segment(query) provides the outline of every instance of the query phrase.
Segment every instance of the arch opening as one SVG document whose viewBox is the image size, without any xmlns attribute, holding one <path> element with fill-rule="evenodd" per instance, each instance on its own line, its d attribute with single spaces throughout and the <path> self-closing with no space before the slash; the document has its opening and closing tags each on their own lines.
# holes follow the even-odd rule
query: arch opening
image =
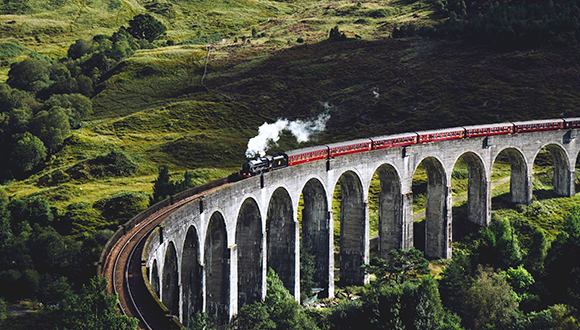
<svg viewBox="0 0 580 330">
<path fill-rule="evenodd" d="M 492 205 L 496 203 L 514 203 L 529 204 L 532 198 L 531 179 L 525 159 L 522 153 L 518 150 L 514 148 L 508 148 L 501 151 L 494 160 L 492 167 L 492 173 L 491 177 L 495 187 L 493 194 Z M 506 193 L 506 188 L 498 187 L 509 181 L 509 193 Z"/>
<path fill-rule="evenodd" d="M 229 273 L 230 255 L 227 243 L 227 234 L 224 219 L 221 214 L 216 212 L 211 216 L 206 236 L 204 252 L 204 256 L 206 291 L 206 311 L 209 316 L 214 318 L 218 324 L 226 324 L 229 320 Z"/>
<path fill-rule="evenodd" d="M 455 163 L 451 176 L 451 182 L 453 198 L 453 206 L 452 210 L 453 220 L 453 236 L 456 241 L 467 236 L 481 227 L 489 224 L 491 216 L 490 203 L 490 185 L 484 165 L 481 159 L 474 153 L 469 152 L 460 156 Z"/>
<path fill-rule="evenodd" d="M 192 225 L 187 232 L 182 255 L 182 270 L 181 274 L 182 292 L 182 300 L 183 322 L 187 327 L 190 318 L 194 316 L 196 312 L 202 312 L 202 273 L 203 269 L 200 262 L 200 247 L 197 230 Z"/>
<path fill-rule="evenodd" d="M 326 192 L 322 184 L 317 179 L 311 179 L 306 184 L 302 191 L 300 205 L 298 212 L 298 217 L 300 228 L 300 275 L 301 297 L 302 300 L 309 296 L 312 288 L 320 288 L 324 290 L 318 293 L 318 298 L 325 298 L 330 296 L 330 291 L 334 289 L 330 284 L 331 279 L 330 272 L 330 255 L 331 251 L 330 232 L 330 223 L 327 198 Z"/>
<path fill-rule="evenodd" d="M 451 192 L 447 182 L 446 174 L 443 166 L 435 157 L 426 157 L 419 165 L 416 169 L 413 178 L 413 183 L 412 188 L 414 201 L 413 205 L 414 215 L 414 246 L 418 249 L 424 251 L 426 259 L 451 258 L 451 246 L 452 234 L 450 202 L 451 202 Z"/>
<path fill-rule="evenodd" d="M 245 305 L 262 300 L 262 284 L 263 274 L 262 259 L 263 237 L 262 231 L 261 218 L 257 203 L 252 199 L 247 199 L 242 205 L 238 215 L 236 230 L 236 235 L 238 274 L 238 308 L 242 308 Z"/>
<path fill-rule="evenodd" d="M 567 154 L 560 146 L 552 144 L 544 147 L 535 155 L 533 166 L 533 181 L 532 185 L 533 189 L 533 196 L 537 199 L 551 198 L 557 196 L 562 196 L 569 197 L 575 195 L 574 174 L 570 168 Z"/>
<path fill-rule="evenodd" d="M 269 203 L 267 214 L 266 226 L 267 236 L 267 265 L 276 272 L 287 290 L 294 296 L 296 292 L 296 243 L 297 225 L 294 220 L 294 214 L 291 199 L 287 191 L 282 188 L 278 188 L 274 192 Z"/>
<path fill-rule="evenodd" d="M 368 205 L 364 200 L 363 188 L 360 180 L 354 172 L 346 172 L 339 179 L 333 195 L 334 228 L 335 236 L 335 255 L 338 251 L 338 257 L 335 257 L 335 272 L 339 277 L 339 284 L 342 286 L 357 285 L 364 285 L 365 275 L 361 268 L 362 265 L 368 262 L 368 252 L 366 248 L 368 237 L 368 222 L 366 218 Z"/>
<path fill-rule="evenodd" d="M 403 220 L 401 184 L 399 175 L 393 166 L 385 164 L 379 167 L 373 176 L 369 191 L 369 218 L 370 242 L 371 255 L 375 255 L 380 258 L 387 259 L 390 250 L 403 248 L 404 227 Z"/>
<path fill-rule="evenodd" d="M 178 266 L 176 250 L 173 242 L 170 242 L 165 253 L 165 259 L 163 268 L 162 295 L 161 299 L 163 303 L 168 309 L 171 315 L 179 315 L 179 299 Z"/>
<path fill-rule="evenodd" d="M 151 285 L 154 292 L 155 292 L 158 298 L 160 295 L 160 282 L 159 271 L 158 267 L 157 260 L 154 260 L 151 268 L 151 272 L 150 277 L 149 275 Z"/>
</svg>

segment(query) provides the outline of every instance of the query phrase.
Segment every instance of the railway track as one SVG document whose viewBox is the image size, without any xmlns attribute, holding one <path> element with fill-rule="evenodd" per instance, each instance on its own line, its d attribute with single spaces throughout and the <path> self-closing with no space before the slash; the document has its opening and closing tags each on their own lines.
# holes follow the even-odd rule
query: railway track
<svg viewBox="0 0 580 330">
<path fill-rule="evenodd" d="M 174 320 L 172 316 L 167 314 L 151 296 L 145 284 L 141 270 L 141 256 L 147 237 L 164 219 L 177 209 L 191 201 L 196 199 L 213 190 L 218 189 L 223 186 L 219 186 L 196 194 L 160 210 L 150 216 L 132 228 L 127 228 L 125 233 L 115 244 L 105 259 L 101 274 L 109 279 L 108 292 L 118 296 L 120 310 L 126 315 L 137 318 L 139 322 L 139 328 L 145 330 L 178 329 L 180 324 Z"/>
</svg>

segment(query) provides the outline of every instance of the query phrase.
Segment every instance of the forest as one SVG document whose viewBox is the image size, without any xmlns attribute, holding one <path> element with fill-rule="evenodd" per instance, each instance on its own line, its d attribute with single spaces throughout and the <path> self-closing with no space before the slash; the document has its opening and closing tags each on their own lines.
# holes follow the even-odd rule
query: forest
<svg viewBox="0 0 580 330">
<path fill-rule="evenodd" d="M 504 121 L 577 116 L 580 10 L 577 1 L 472 0 L 330 1 L 223 1 L 193 4 L 182 1 L 61 0 L 55 1 L 6 0 L 0 4 L 0 312 L 0 329 L 85 329 L 136 329 L 136 321 L 117 314 L 115 297 L 104 294 L 107 280 L 96 276 L 96 263 L 103 247 L 118 226 L 156 202 L 175 193 L 239 170 L 247 140 L 255 135 L 260 124 L 281 118 L 308 119 L 325 111 L 330 115 L 327 130 L 303 145 L 286 133 L 270 152 L 361 137 L 432 128 Z M 420 250 L 393 250 L 387 260 L 375 258 L 364 269 L 372 279 L 366 287 L 337 287 L 336 299 L 323 301 L 324 309 L 306 307 L 313 287 L 311 257 L 301 253 L 302 301 L 293 300 L 273 271 L 268 273 L 266 300 L 243 307 L 229 325 L 216 324 L 210 315 L 199 313 L 188 322 L 191 329 L 580 329 L 580 207 L 575 196 L 566 202 L 550 192 L 550 154 L 536 164 L 541 183 L 535 184 L 532 205 L 512 205 L 498 187 L 490 227 L 482 228 L 464 224 L 462 205 L 455 206 L 453 260 L 426 260 Z M 425 176 L 419 169 L 414 180 L 415 208 L 421 210 Z M 454 194 L 466 191 L 466 170 L 459 165 L 454 171 Z M 24 317 L 13 314 L 14 308 L 25 311 Z M 379 189 L 380 183 L 374 182 L 370 190 Z M 510 176 L 508 169 L 497 176 Z"/>
</svg>

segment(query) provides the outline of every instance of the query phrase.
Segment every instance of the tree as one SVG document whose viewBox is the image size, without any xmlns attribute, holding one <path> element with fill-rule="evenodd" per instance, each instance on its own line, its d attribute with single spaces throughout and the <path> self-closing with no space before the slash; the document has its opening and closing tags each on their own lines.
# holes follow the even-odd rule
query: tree
<svg viewBox="0 0 580 330">
<path fill-rule="evenodd" d="M 21 62 L 16 62 L 11 65 L 11 68 L 8 74 L 8 78 L 7 83 L 12 87 L 28 91 L 38 91 L 47 86 L 49 79 L 49 64 L 47 61 L 33 58 L 29 58 Z"/>
<path fill-rule="evenodd" d="M 44 104 L 45 109 L 50 109 L 54 107 L 60 107 L 64 108 L 69 118 L 70 127 L 75 128 L 79 128 L 81 125 L 81 121 L 87 118 L 92 112 L 92 103 L 90 99 L 84 95 L 75 93 L 71 94 L 56 94 L 51 96 Z M 79 80 L 88 79 L 88 78 L 80 75 Z M 92 90 L 92 82 L 90 87 Z"/>
<path fill-rule="evenodd" d="M 105 277 L 96 277 L 91 279 L 90 283 L 84 286 L 80 295 L 72 295 L 66 300 L 64 311 L 64 322 L 68 330 L 82 330 L 86 329 L 97 330 L 132 330 L 137 329 L 138 320 L 124 315 L 119 315 L 118 311 L 116 307 L 118 301 L 116 295 L 110 295 L 106 293 L 107 281 Z"/>
<path fill-rule="evenodd" d="M 92 51 L 93 46 L 91 42 L 84 39 L 79 39 L 75 41 L 75 43 L 70 46 L 68 51 L 67 53 L 68 57 L 72 59 L 76 59 L 80 58 L 84 55 Z"/>
<path fill-rule="evenodd" d="M 364 265 L 363 268 L 365 272 L 375 274 L 379 283 L 383 283 L 387 281 L 393 281 L 397 283 L 401 283 L 411 279 L 417 278 L 420 275 L 429 274 L 429 262 L 424 257 L 422 252 L 412 247 L 410 250 L 396 250 L 394 249 L 389 252 L 389 260 L 374 257 L 370 265 Z"/>
<path fill-rule="evenodd" d="M 468 327 L 477 330 L 481 329 L 502 328 L 507 328 L 514 320 L 515 315 L 518 306 L 514 298 L 511 288 L 502 275 L 493 271 L 492 269 L 483 269 L 480 265 L 476 272 L 476 276 L 471 279 L 469 288 L 465 291 L 463 303 L 462 319 Z"/>
<path fill-rule="evenodd" d="M 284 330 L 297 329 L 295 330 L 317 329 L 316 325 L 310 320 L 300 305 L 288 291 L 284 286 L 276 273 L 270 268 L 267 274 L 267 288 L 265 300 L 262 302 L 258 302 L 242 307 L 234 322 L 236 327 L 241 330 L 260 329 L 279 329 Z"/>
<path fill-rule="evenodd" d="M 164 165 L 159 168 L 159 175 L 154 184 L 153 191 L 153 195 L 150 201 L 150 206 L 162 200 L 175 193 L 175 187 L 170 180 L 169 167 Z"/>
<path fill-rule="evenodd" d="M 42 141 L 37 137 L 28 132 L 16 135 L 12 144 L 12 148 L 9 157 L 9 163 L 16 169 L 22 172 L 26 172 L 32 170 L 32 168 L 44 160 L 47 155 L 47 151 Z"/>
<path fill-rule="evenodd" d="M 127 30 L 134 38 L 139 39 L 144 39 L 151 42 L 161 35 L 166 32 L 167 28 L 159 21 L 149 14 L 139 14 L 132 19 L 129 23 L 129 27 Z"/>
<path fill-rule="evenodd" d="M 65 139 L 70 135 L 70 128 L 69 117 L 63 107 L 55 106 L 46 111 L 41 111 L 35 116 L 33 128 L 34 133 L 40 138 L 48 149 L 48 153 L 52 154 L 60 148 L 63 144 Z"/>
<path fill-rule="evenodd" d="M 551 245 L 545 262 L 546 277 L 547 279 L 546 284 L 551 290 L 554 300 L 559 303 L 565 301 L 565 299 L 572 301 L 580 300 L 580 258 L 578 258 L 578 251 L 580 251 L 580 206 L 574 206 L 568 215 L 564 216 L 564 227 L 556 239 Z"/>
<path fill-rule="evenodd" d="M 532 242 L 526 258 L 525 263 L 526 267 L 535 274 L 538 275 L 543 274 L 544 270 L 544 261 L 547 255 L 547 252 L 549 245 L 548 239 L 546 237 L 543 230 L 537 227 L 532 237 Z"/>
</svg>

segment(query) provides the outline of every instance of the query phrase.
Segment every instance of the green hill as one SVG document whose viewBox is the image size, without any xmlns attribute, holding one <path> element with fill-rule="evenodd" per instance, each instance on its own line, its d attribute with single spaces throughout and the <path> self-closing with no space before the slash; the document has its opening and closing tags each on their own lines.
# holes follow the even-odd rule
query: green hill
<svg viewBox="0 0 580 330">
<path fill-rule="evenodd" d="M 68 199 L 54 201 L 63 207 L 77 200 L 97 200 L 108 194 L 123 190 L 149 191 L 159 165 L 168 164 L 172 170 L 202 169 L 205 180 L 237 170 L 243 161 L 247 141 L 256 134 L 260 124 L 282 118 L 307 120 L 326 110 L 331 116 L 326 129 L 311 144 L 406 131 L 481 123 L 566 116 L 577 116 L 578 93 L 577 64 L 579 60 L 576 46 L 557 47 L 551 46 L 500 53 L 489 47 L 464 41 L 421 36 L 392 39 L 393 33 L 412 24 L 424 27 L 435 27 L 449 20 L 441 12 L 438 2 L 424 1 L 197 1 L 128 1 L 110 0 L 76 1 L 62 0 L 47 3 L 43 1 L 13 1 L 0 7 L 2 73 L 6 79 L 10 64 L 28 57 L 57 59 L 65 57 L 68 49 L 79 38 L 90 39 L 96 35 L 111 35 L 138 13 L 150 13 L 168 27 L 167 32 L 145 49 L 138 50 L 101 75 L 95 86 L 92 117 L 66 141 L 64 147 L 28 178 L 7 183 L 4 187 L 10 196 L 19 196 L 64 185 L 80 189 Z M 64 171 L 79 163 L 107 153 L 114 149 L 122 150 L 140 163 L 138 169 L 131 177 L 75 179 L 47 186 L 38 184 L 55 170 Z M 295 148 L 299 146 L 293 138 L 284 138 L 277 149 Z M 335 26 L 343 37 L 329 41 L 328 32 Z"/>
</svg>

